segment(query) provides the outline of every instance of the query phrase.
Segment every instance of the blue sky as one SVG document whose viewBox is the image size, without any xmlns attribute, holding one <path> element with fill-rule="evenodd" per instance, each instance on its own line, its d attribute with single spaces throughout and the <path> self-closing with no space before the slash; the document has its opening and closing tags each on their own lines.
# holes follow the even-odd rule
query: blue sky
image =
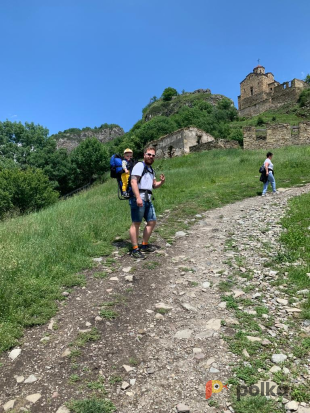
<svg viewBox="0 0 310 413">
<path fill-rule="evenodd" d="M 141 118 L 143 108 L 155 94 L 158 98 L 168 85 L 182 91 L 192 91 L 199 88 L 210 88 L 213 93 L 223 94 L 233 99 L 236 105 L 240 82 L 257 64 L 257 60 L 281 82 L 304 77 L 310 72 L 310 0 L 261 0 L 257 2 L 242 0 L 152 0 L 0 0 L 0 43 L 1 49 L 0 82 L 0 121 L 6 120 L 37 123 L 47 127 L 51 134 L 73 127 L 99 126 L 103 123 L 117 123 L 127 131 Z"/>
</svg>

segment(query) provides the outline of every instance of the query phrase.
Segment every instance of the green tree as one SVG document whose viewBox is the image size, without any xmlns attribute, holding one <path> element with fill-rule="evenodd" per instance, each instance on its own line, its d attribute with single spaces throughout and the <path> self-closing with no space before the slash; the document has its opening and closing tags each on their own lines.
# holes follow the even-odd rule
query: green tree
<svg viewBox="0 0 310 413">
<path fill-rule="evenodd" d="M 52 186 L 48 179 L 44 174 L 42 170 L 33 168 L 28 168 L 25 170 L 16 169 L 6 169 L 0 172 L 0 191 L 5 194 L 5 201 L 8 207 L 10 203 L 10 209 L 14 208 L 19 210 L 22 213 L 35 211 L 44 207 L 51 205 L 57 201 L 59 194 L 53 190 Z M 5 208 L 2 204 L 2 213 L 7 212 L 8 208 L 4 211 Z"/>
<path fill-rule="evenodd" d="M 108 153 L 105 147 L 95 138 L 87 138 L 79 144 L 79 146 L 72 151 L 71 158 L 72 164 L 76 166 L 77 177 L 76 178 L 76 184 L 81 185 L 91 182 L 92 178 L 99 175 L 103 173 L 109 169 L 109 164 Z"/>
<path fill-rule="evenodd" d="M 178 96 L 178 94 L 177 90 L 171 87 L 169 87 L 165 89 L 162 94 L 162 99 L 165 101 L 171 101 L 173 96 Z"/>
<path fill-rule="evenodd" d="M 310 74 L 307 74 L 306 78 L 304 80 L 306 83 L 310 85 Z"/>
</svg>

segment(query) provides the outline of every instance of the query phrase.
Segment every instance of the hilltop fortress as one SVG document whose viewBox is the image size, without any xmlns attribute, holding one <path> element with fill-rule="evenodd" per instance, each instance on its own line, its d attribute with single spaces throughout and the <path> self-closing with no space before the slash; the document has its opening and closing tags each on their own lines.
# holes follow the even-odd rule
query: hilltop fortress
<svg viewBox="0 0 310 413">
<path fill-rule="evenodd" d="M 270 109 L 276 109 L 288 103 L 296 103 L 301 92 L 305 89 L 309 87 L 308 84 L 301 80 L 294 78 L 293 80 L 280 84 L 278 81 L 274 80 L 274 76 L 271 72 L 265 73 L 265 68 L 259 64 L 258 66 L 254 68 L 252 73 L 248 74 L 244 80 L 240 84 L 240 96 L 238 96 L 238 107 L 240 116 L 254 116 Z"/>
</svg>

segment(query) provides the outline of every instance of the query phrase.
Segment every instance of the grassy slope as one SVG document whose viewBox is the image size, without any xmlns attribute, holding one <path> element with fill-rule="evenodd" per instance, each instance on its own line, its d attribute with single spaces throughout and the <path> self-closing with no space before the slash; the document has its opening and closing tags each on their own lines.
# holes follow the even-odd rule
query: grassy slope
<svg viewBox="0 0 310 413">
<path fill-rule="evenodd" d="M 230 124 L 231 127 L 257 126 L 257 122 L 258 118 L 262 118 L 266 123 L 276 124 L 281 123 L 287 123 L 291 125 L 298 125 L 300 121 L 310 121 L 310 116 L 305 113 L 303 116 L 298 116 L 299 113 L 302 113 L 302 109 L 300 109 L 298 105 L 293 106 L 287 105 L 282 107 L 277 110 L 273 110 L 267 111 L 261 114 L 247 119 L 240 118 L 244 120 L 235 121 Z M 264 127 L 263 125 L 259 127 Z"/>
<path fill-rule="evenodd" d="M 62 201 L 50 208 L 31 215 L 17 218 L 0 224 L 0 350 L 7 349 L 16 344 L 17 340 L 21 335 L 23 327 L 46 322 L 56 311 L 55 299 L 60 299 L 61 287 L 83 283 L 83 276 L 76 275 L 79 270 L 93 266 L 91 257 L 110 254 L 112 247 L 111 242 L 118 236 L 127 236 L 130 223 L 130 217 L 127 202 L 120 202 L 117 198 L 115 181 L 109 180 L 105 183 L 66 201 Z M 156 192 L 155 206 L 158 214 L 163 213 L 166 209 L 175 210 L 171 220 L 157 229 L 164 237 L 169 238 L 177 228 L 186 226 L 184 218 L 200 211 L 223 205 L 250 196 L 254 196 L 262 190 L 261 185 L 258 179 L 258 169 L 265 157 L 264 151 L 220 150 L 197 153 L 185 157 L 155 161 L 155 168 L 158 174 L 165 173 L 167 180 L 166 184 Z M 309 157 L 310 147 L 292 147 L 275 150 L 274 160 L 277 184 L 283 187 L 310 181 Z M 181 217 L 184 222 L 178 222 Z"/>
</svg>

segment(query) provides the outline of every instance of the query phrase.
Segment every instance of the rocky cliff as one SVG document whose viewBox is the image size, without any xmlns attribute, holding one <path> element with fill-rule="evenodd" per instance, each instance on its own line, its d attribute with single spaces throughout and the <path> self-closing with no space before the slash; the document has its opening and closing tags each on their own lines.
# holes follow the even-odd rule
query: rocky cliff
<svg viewBox="0 0 310 413">
<path fill-rule="evenodd" d="M 105 124 L 100 127 L 92 129 L 93 128 L 83 128 L 82 130 L 75 128 L 66 130 L 57 134 L 50 136 L 57 141 L 57 149 L 64 148 L 70 152 L 79 145 L 79 143 L 87 138 L 94 137 L 98 139 L 101 143 L 105 143 L 110 141 L 124 134 L 124 130 L 120 126 L 116 125 L 111 125 Z"/>
</svg>

